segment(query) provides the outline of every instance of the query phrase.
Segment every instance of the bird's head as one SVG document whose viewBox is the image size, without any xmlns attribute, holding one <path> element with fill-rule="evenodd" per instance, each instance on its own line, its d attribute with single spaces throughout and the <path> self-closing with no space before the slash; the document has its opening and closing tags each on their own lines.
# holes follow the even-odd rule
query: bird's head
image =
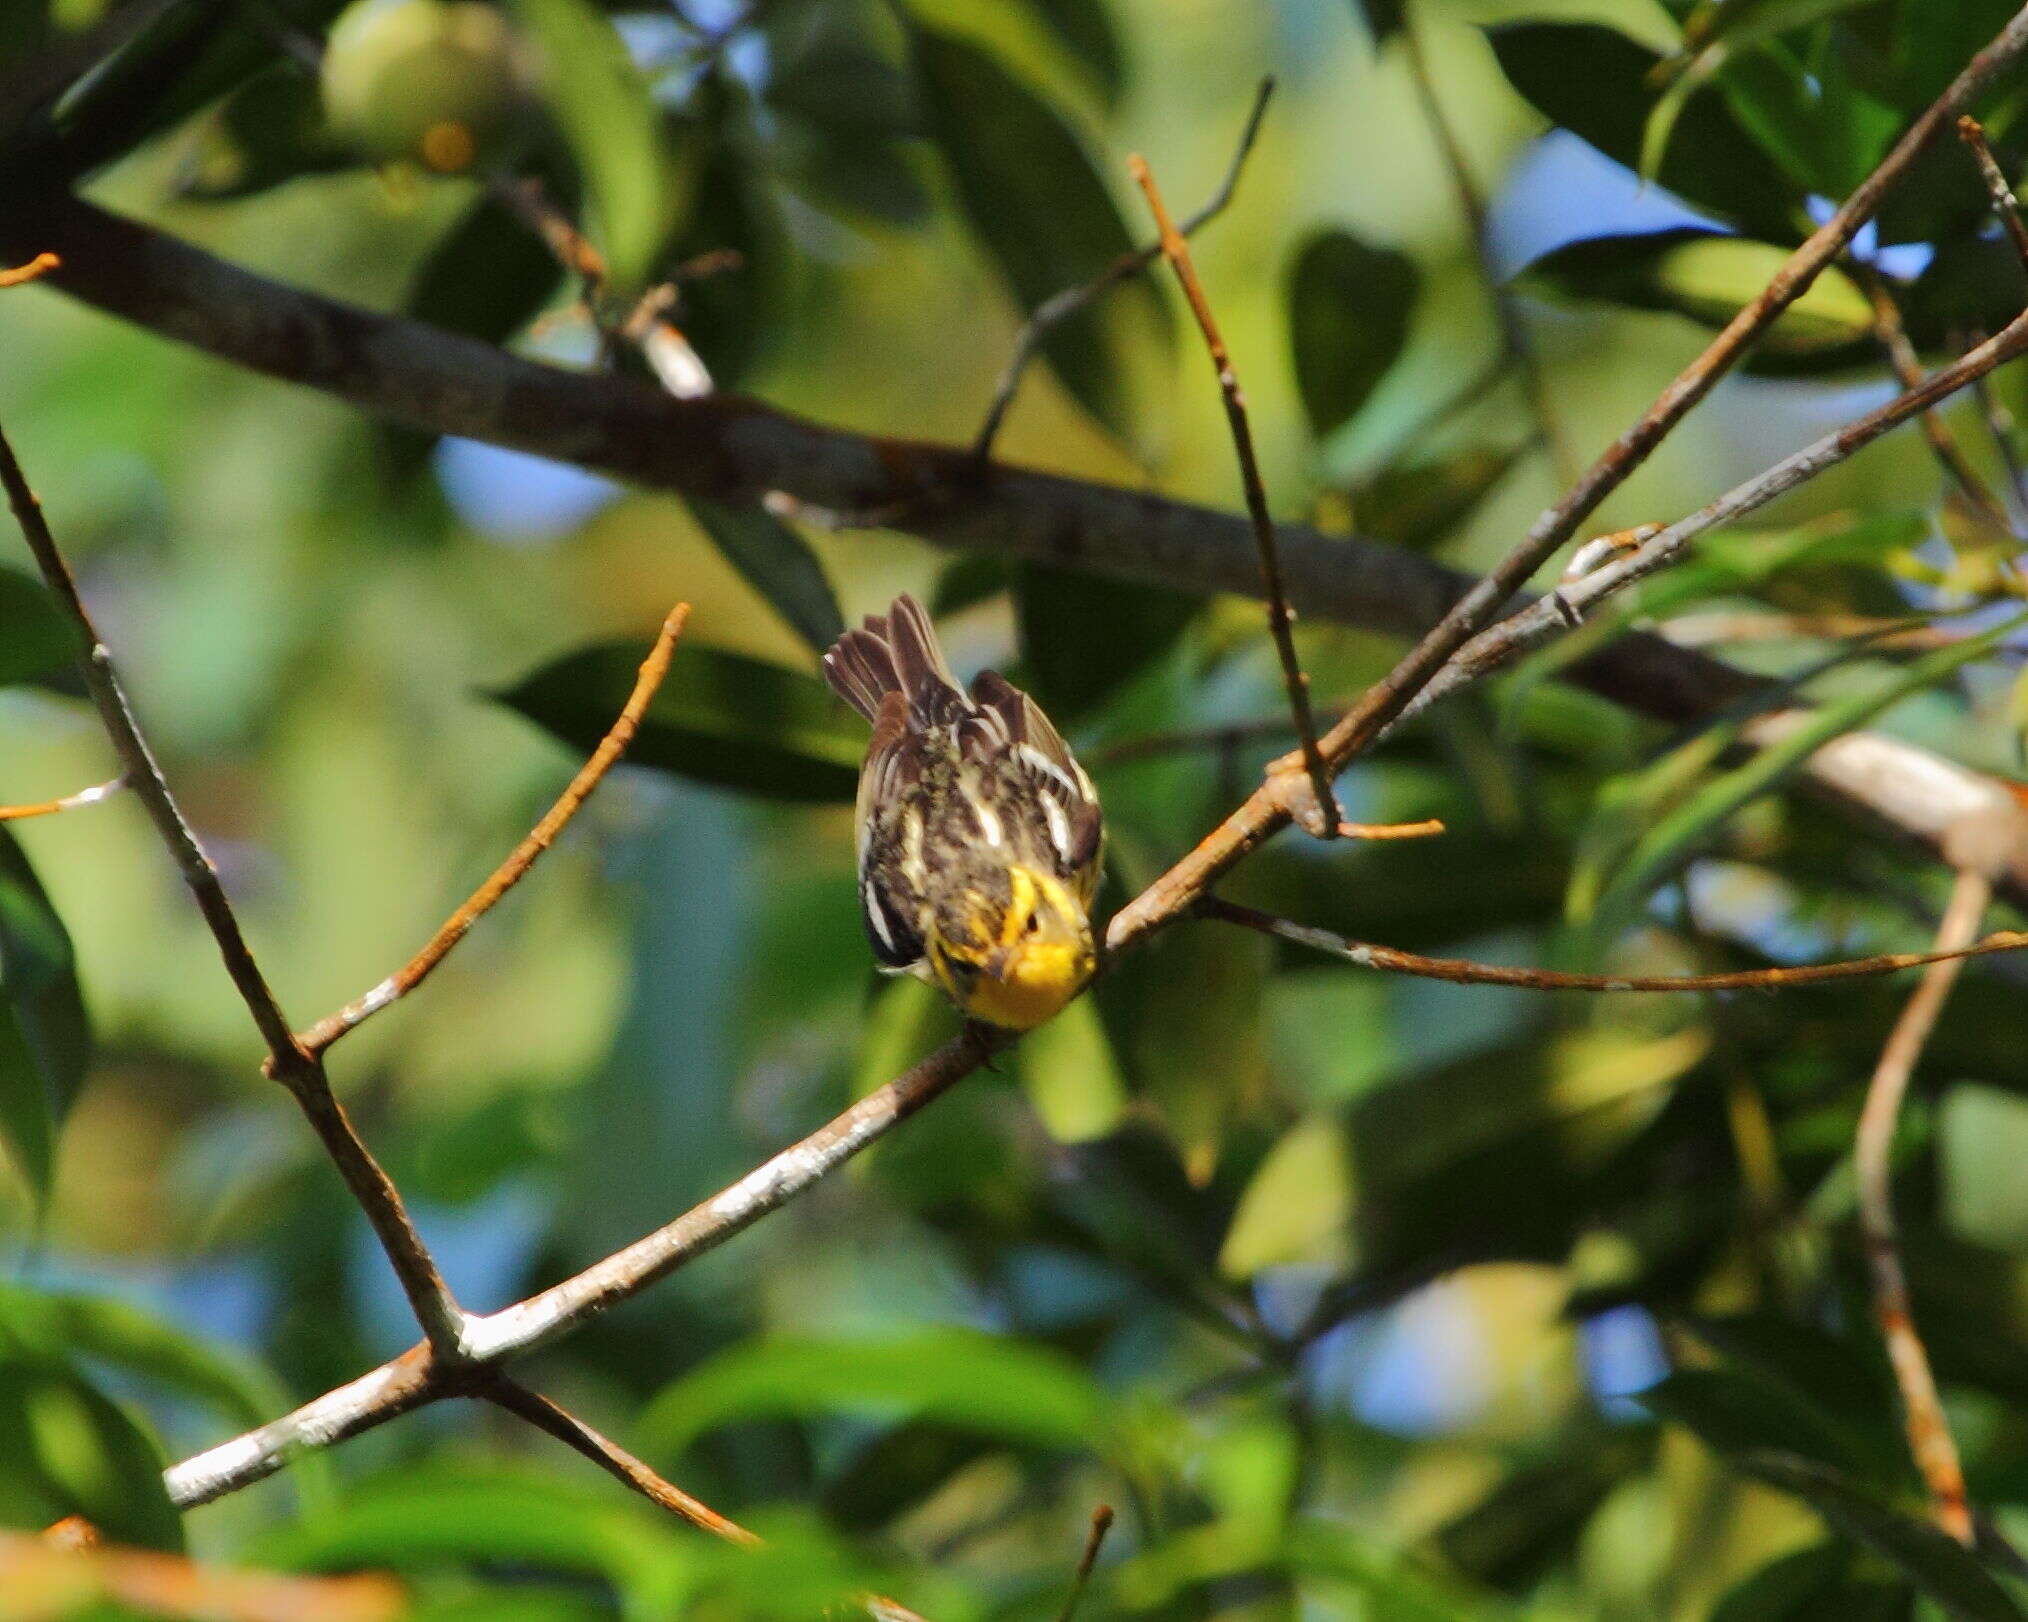
<svg viewBox="0 0 2028 1622">
<path fill-rule="evenodd" d="M 1004 901 L 968 890 L 954 916 L 939 918 L 926 944 L 926 957 L 937 981 L 969 1017 L 1007 1029 L 1023 1031 L 1048 1021 L 1086 986 L 1096 969 L 1097 957 L 1092 929 L 1084 906 L 1058 878 L 1017 864 L 1007 870 L 1008 894 Z"/>
</svg>

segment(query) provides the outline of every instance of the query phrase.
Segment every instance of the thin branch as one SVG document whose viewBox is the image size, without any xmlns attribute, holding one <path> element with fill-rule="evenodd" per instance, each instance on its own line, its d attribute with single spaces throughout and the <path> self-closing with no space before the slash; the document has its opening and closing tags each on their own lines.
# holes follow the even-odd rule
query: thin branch
<svg viewBox="0 0 2028 1622">
<path fill-rule="evenodd" d="M 1873 307 L 1875 337 L 1905 391 L 1920 388 L 1924 380 L 1924 370 L 1906 331 L 1902 313 L 1884 279 L 1872 267 L 1855 258 L 1849 258 L 1849 268 Z M 1964 454 L 1939 412 L 1926 409 L 1917 420 L 1933 454 L 1974 510 L 2002 534 L 2014 534 L 2013 520 Z"/>
<path fill-rule="evenodd" d="M 228 971 L 269 1049 L 268 1070 L 295 1098 L 372 1225 L 437 1355 L 456 1359 L 463 1316 L 408 1215 L 396 1189 L 355 1132 L 332 1091 L 320 1061 L 300 1045 L 253 956 L 214 867 L 187 822 L 139 728 L 113 664 L 10 443 L 0 431 L 0 482 L 45 582 L 82 635 L 88 650 L 82 664 L 88 690 L 124 768 L 123 776 L 147 810 L 199 907 Z"/>
<path fill-rule="evenodd" d="M 1442 697 L 1579 624 L 1607 598 L 1677 561 L 1695 538 L 1742 517 L 1814 477 L 2028 349 L 2028 311 L 1989 340 L 1887 404 L 1803 448 L 1676 523 L 1655 530 L 1637 544 L 1617 550 L 1613 558 L 1497 624 L 1462 646 L 1403 713 L 1414 717 Z"/>
<path fill-rule="evenodd" d="M 646 1499 L 694 1527 L 742 1548 L 763 1548 L 765 1540 L 673 1484 L 641 1460 L 550 1399 L 501 1375 L 482 1385 L 478 1395 L 519 1416 L 580 1453 Z M 861 1594 L 858 1601 L 876 1622 L 924 1622 L 916 1613 L 885 1595 Z"/>
<path fill-rule="evenodd" d="M 1929 966 L 1889 1036 L 1868 1087 L 1854 1148 L 1860 1215 L 1873 1282 L 1875 1311 L 1900 1390 L 1911 1451 L 1930 1491 L 1935 1519 L 1945 1532 L 1970 1547 L 1974 1536 L 1961 1462 L 1937 1390 L 1927 1354 L 1914 1325 L 1892 1201 L 1892 1146 L 1896 1124 L 1912 1073 L 1961 968 L 1961 955 L 1939 955 Z M 1982 870 L 1961 869 L 1935 940 L 1938 954 L 1956 954 L 1974 935 L 1990 901 L 1991 885 Z"/>
<path fill-rule="evenodd" d="M 823 1126 L 668 1224 L 563 1282 L 490 1316 L 466 1318 L 463 1367 L 438 1366 L 420 1346 L 287 1415 L 172 1467 L 164 1478 L 173 1502 L 183 1509 L 208 1502 L 276 1472 L 296 1450 L 329 1446 L 422 1405 L 472 1388 L 487 1367 L 547 1345 L 741 1231 L 827 1176 L 954 1085 L 1011 1040 L 1002 1035 L 974 1027 Z"/>
<path fill-rule="evenodd" d="M 552 1400 L 503 1376 L 483 1385 L 479 1394 L 584 1455 L 630 1488 L 692 1526 L 745 1548 L 760 1545 L 761 1538 L 666 1480 L 645 1463 Z"/>
<path fill-rule="evenodd" d="M 1082 1553 L 1074 1573 L 1071 1587 L 1056 1622 L 1074 1622 L 1075 1612 L 1088 1584 L 1106 1537 L 1114 1523 L 1115 1515 L 1111 1506 L 1101 1503 L 1094 1510 Z"/>
<path fill-rule="evenodd" d="M 1421 5 L 1404 3 L 1399 33 L 1411 80 L 1443 162 L 1465 223 L 1485 289 L 1501 334 L 1502 347 L 1515 366 L 1536 427 L 1560 484 L 1573 482 L 1579 472 L 1573 450 L 1562 431 L 1549 394 L 1547 380 L 1513 292 L 1499 276 L 1491 249 L 1487 203 L 1458 135 L 1438 97 L 1421 34 Z"/>
<path fill-rule="evenodd" d="M 62 812 L 100 802 L 126 785 L 124 776 L 117 777 L 58 799 L 28 804 L 0 806 L 0 822 L 28 819 Z"/>
<path fill-rule="evenodd" d="M 1253 442 L 1244 394 L 1185 242 L 1175 227 L 1148 164 L 1137 154 L 1129 158 L 1129 170 L 1146 198 L 1158 230 L 1163 256 L 1169 261 L 1196 320 L 1216 372 L 1259 553 L 1262 581 L 1268 600 L 1268 616 L 1299 741 L 1302 764 L 1313 798 L 1314 818 L 1298 818 L 1318 837 L 1334 837 L 1342 815 L 1319 747 L 1306 678 L 1294 645 L 1291 614 L 1284 585 L 1274 525 Z"/>
<path fill-rule="evenodd" d="M 1957 133 L 1970 149 L 1988 189 L 1994 209 L 2023 263 L 2028 269 L 2028 224 L 2024 224 L 2018 199 L 1986 140 L 1982 126 L 1975 118 L 1967 115 L 1957 119 Z"/>
<path fill-rule="evenodd" d="M 2024 465 L 2014 439 L 2017 425 L 2011 412 L 2001 400 L 1989 375 L 1975 380 L 1974 392 L 1989 436 L 2006 472 L 2015 511 L 2028 521 L 2028 467 Z M 1974 341 L 1983 341 L 1983 334 L 1975 334 Z"/>
<path fill-rule="evenodd" d="M 1056 561 L 1095 530 L 1091 502 L 1117 499 L 1117 542 L 1149 574 L 1173 576 L 1182 565 L 1158 525 L 1185 508 L 1026 473 L 949 478 L 948 452 L 815 430 L 724 395 L 690 402 L 533 367 L 413 326 L 423 352 L 394 354 L 373 365 L 323 366 L 288 319 L 274 327 L 276 298 L 311 327 L 341 328 L 367 345 L 392 329 L 365 314 L 268 285 L 82 205 L 45 203 L 39 216 L 128 251 L 121 264 L 58 273 L 81 295 L 249 363 L 417 421 L 443 415 L 443 390 L 419 398 L 404 387 L 472 366 L 502 386 L 493 408 L 466 406 L 488 422 L 481 436 L 531 449 L 555 442 L 577 459 L 700 494 L 751 498 L 776 489 L 848 511 L 903 497 L 917 529 L 953 541 L 991 519 L 1023 518 Z M 199 1503 L 279 1469 L 292 1447 L 326 1445 L 469 1383 L 475 1370 L 549 1342 L 780 1207 L 952 1086 L 1009 1040 L 975 1028 L 670 1225 L 534 1297 L 469 1324 L 465 1367 L 437 1366 L 422 1347 L 283 1418 L 172 1469 L 166 1479 L 177 1503 Z M 1494 576 L 1467 591 L 1416 650 L 1319 744 L 1327 760 L 1340 765 L 1365 746 L 1477 625 L 1546 557 L 1839 250 L 1947 118 L 2028 46 L 2026 7 L 1848 201 L 1636 426 Z M 1114 956 L 1190 912 L 1220 874 L 1292 820 L 1281 786 L 1272 779 L 1111 921 L 1106 948 Z M 1996 786 L 1932 757 L 1899 756 L 1899 817 L 1940 837 L 1938 805 L 1990 807 L 2006 797 Z M 1880 798 L 1883 740 L 1852 736 L 1836 755 L 1839 786 Z M 689 439 L 588 431 L 601 410 L 621 410 Z M 219 291 L 236 284 L 267 295 L 256 312 L 228 308 Z M 188 273 L 201 263 L 225 278 L 195 289 Z M 1767 720 L 1770 724 L 1807 724 L 1794 711 Z M 161 278 L 135 274 L 145 263 L 161 267 Z M 1721 690 L 1740 691 L 1734 676 L 1718 678 Z"/>
<path fill-rule="evenodd" d="M 1494 985 L 1546 991 L 1694 993 L 1741 990 L 1771 990 L 1875 976 L 2028 948 L 2028 931 L 2000 931 L 1972 944 L 1958 944 L 1929 953 L 1882 954 L 1866 958 L 1795 967 L 1685 976 L 1620 976 L 1572 973 L 1424 956 L 1357 940 L 1209 896 L 1198 903 L 1199 915 L 1247 928 L 1346 960 L 1360 967 L 1459 984 Z"/>
<path fill-rule="evenodd" d="M 1559 503 L 1540 516 L 1519 545 L 1461 599 L 1332 730 L 1324 749 L 1336 769 L 1364 750 L 1400 715 L 1447 662 L 1576 531 L 1579 524 L 1632 472 L 1853 239 L 1893 187 L 1957 114 L 2028 49 L 2028 7 L 2024 7 L 1954 80 L 1837 211 L 1786 259 L 1767 284 L 1662 392 L 1633 426 L 1616 440 Z M 1206 884 L 1228 865 L 1252 845 L 1224 844 L 1207 859 Z"/>
<path fill-rule="evenodd" d="M 679 604 L 671 610 L 638 673 L 633 690 L 609 731 L 545 816 L 491 876 L 462 904 L 408 963 L 364 994 L 304 1032 L 299 1041 L 310 1054 L 320 1054 L 340 1037 L 417 987 L 442 961 L 479 919 L 500 901 L 550 847 L 629 746 L 668 668 L 675 643 L 688 617 L 689 604 Z"/>
<path fill-rule="evenodd" d="M 1089 282 L 1059 292 L 1038 306 L 1021 330 L 1012 353 L 997 382 L 987 411 L 972 444 L 971 455 L 978 464 L 987 463 L 1003 422 L 1028 366 L 1051 332 L 1119 284 L 1148 269 L 1164 252 L 1159 240 L 1120 257 Z M 1272 77 L 1262 79 L 1227 172 L 1216 194 L 1182 224 L 1179 232 L 1187 238 L 1222 213 L 1229 204 L 1256 141 L 1276 84 Z"/>
<path fill-rule="evenodd" d="M 59 267 L 61 263 L 59 256 L 51 252 L 43 251 L 26 263 L 12 268 L 0 268 L 0 289 L 11 288 L 26 284 Z"/>
<path fill-rule="evenodd" d="M 732 502 L 766 499 L 816 518 L 885 508 L 893 523 L 933 543 L 1198 591 L 1259 594 L 1258 552 L 1245 518 L 1144 492 L 997 464 L 986 480 L 966 449 L 820 427 L 723 393 L 685 400 L 633 379 L 549 367 L 424 324 L 383 316 L 267 280 L 168 236 L 70 198 L 25 198 L 0 214 L 0 250 L 24 254 L 52 241 L 66 258 L 51 284 L 93 305 L 267 375 L 318 388 L 394 421 L 564 460 L 656 489 Z M 1300 612 L 1391 635 L 1419 637 L 1474 591 L 1474 578 L 1403 549 L 1283 524 L 1278 535 L 1291 603 Z M 1820 751 L 1804 770 L 1812 786 L 1934 851 L 1955 817 L 2005 792 L 1993 780 L 1911 745 L 1857 733 Z M 1564 668 L 1562 677 L 1674 727 L 1751 698 L 1766 683 L 1745 672 L 1636 631 Z M 2003 880 L 2011 897 L 2028 904 L 2028 857 Z"/>
</svg>

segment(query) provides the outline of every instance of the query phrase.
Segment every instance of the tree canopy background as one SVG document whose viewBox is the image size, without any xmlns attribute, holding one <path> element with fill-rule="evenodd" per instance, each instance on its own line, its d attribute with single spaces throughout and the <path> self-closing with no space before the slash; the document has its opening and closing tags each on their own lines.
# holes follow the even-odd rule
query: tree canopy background
<svg viewBox="0 0 2028 1622">
<path fill-rule="evenodd" d="M 1387 977 L 1212 921 L 1171 929 L 1053 1023 L 755 1229 L 523 1362 L 517 1374 L 770 1543 L 734 1550 L 684 1527 L 496 1406 L 435 1404 L 181 1514 L 159 1472 L 401 1353 L 417 1330 L 373 1235 L 284 1091 L 132 794 L 0 830 L 0 1135 L 11 1170 L 0 1316 L 0 1521 L 31 1530 L 82 1513 L 110 1539 L 257 1569 L 396 1571 L 405 1615 L 516 1618 L 810 1616 L 871 1589 L 939 1621 L 1056 1615 L 1098 1503 L 1119 1511 L 1079 1615 L 1132 1617 L 2017 1617 L 2028 1593 L 2028 1076 L 2014 959 L 1971 965 L 1926 1050 L 1895 1161 L 1904 1259 L 1982 1528 L 1975 1554 L 1931 1527 L 1869 1293 L 1851 1153 L 1864 1086 L 1913 981 L 1881 978 L 1766 994 L 1584 996 Z M 1124 159 L 1144 153 L 1179 215 L 1219 190 L 1266 75 L 1278 86 L 1228 204 L 1192 246 L 1246 391 L 1273 510 L 1339 541 L 1483 572 L 1698 351 L 2014 12 L 1992 0 L 906 0 L 527 0 L 442 12 L 418 0 L 9 0 L 0 30 L 0 246 L 28 260 L 47 195 L 66 188 L 273 279 L 576 366 L 655 376 L 621 327 L 640 295 L 674 275 L 675 368 L 849 433 L 969 444 L 1031 311 L 1152 235 Z M 306 1023 L 388 975 L 526 832 L 616 713 L 649 635 L 678 599 L 694 612 L 630 763 L 428 985 L 345 1041 L 332 1080 L 468 1309 L 505 1307 L 667 1221 L 926 1054 L 957 1027 L 927 990 L 875 978 L 856 912 L 849 809 L 860 731 L 811 679 L 828 635 L 907 588 L 935 604 L 954 658 L 1030 685 L 1093 766 L 1112 829 L 1112 907 L 1189 849 L 1291 743 L 1261 607 L 1151 556 L 1138 584 L 999 545 L 991 522 L 936 547 L 914 508 L 842 514 L 685 498 L 376 416 L 111 320 L 57 274 L 0 293 L 0 415 L 282 1007 Z M 1508 964 L 1642 975 L 1752 969 L 1927 947 L 1952 876 L 1935 855 L 1741 762 L 1748 717 L 1798 698 L 1987 774 L 2020 774 L 2019 639 L 2020 575 L 2019 376 L 2007 368 L 1939 414 L 1969 482 L 1905 428 L 1723 533 L 1568 639 L 1416 717 L 1342 779 L 1348 816 L 1445 821 L 1440 840 L 1352 845 L 1283 834 L 1220 892 L 1368 942 Z M 1895 393 L 1870 284 L 1934 366 L 2016 317 L 2028 286 L 1969 155 L 1948 138 L 1920 159 L 1865 234 L 1582 531 L 1671 520 Z M 1237 511 L 1229 427 L 1194 329 L 1159 261 L 1051 335 L 993 445 L 1004 461 Z M 0 802 L 50 800 L 116 770 L 51 601 L 12 550 L 0 565 Z M 1564 672 L 1636 620 L 1778 684 L 1667 707 Z M 1298 645 L 1327 718 L 1390 668 L 1428 603 L 1300 620 Z M 605 262 L 590 288 L 514 202 L 528 177 Z M 1976 104 L 2009 174 L 2023 153 L 2018 66 Z M 91 1585 L 0 1592 L 0 1616 L 59 1616 L 111 1601 Z M 1431 105 L 1488 205 L 1478 233 Z"/>
</svg>

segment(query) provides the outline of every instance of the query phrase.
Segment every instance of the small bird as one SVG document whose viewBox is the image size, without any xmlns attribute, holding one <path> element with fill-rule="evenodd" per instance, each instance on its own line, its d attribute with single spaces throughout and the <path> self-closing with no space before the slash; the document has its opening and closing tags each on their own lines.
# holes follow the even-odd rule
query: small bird
<svg viewBox="0 0 2028 1622">
<path fill-rule="evenodd" d="M 946 663 L 927 615 L 917 601 L 903 594 L 888 612 L 841 636 L 822 661 L 827 681 L 874 726 L 857 797 L 858 874 L 863 917 L 877 960 L 887 972 L 910 972 L 939 986 L 971 1018 L 1014 1031 L 1030 1029 L 1056 1015 L 1091 979 L 1098 960 L 1088 911 L 1100 877 L 1104 825 L 1092 785 L 1059 733 L 1032 699 L 990 670 L 963 689 Z"/>
</svg>

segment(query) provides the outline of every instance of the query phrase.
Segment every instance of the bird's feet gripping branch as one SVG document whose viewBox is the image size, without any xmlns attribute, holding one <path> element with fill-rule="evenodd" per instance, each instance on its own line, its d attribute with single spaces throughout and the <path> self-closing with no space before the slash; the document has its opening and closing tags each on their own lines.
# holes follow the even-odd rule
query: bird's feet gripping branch
<svg viewBox="0 0 2028 1622">
<path fill-rule="evenodd" d="M 967 691 L 952 675 L 923 607 L 904 594 L 888 612 L 843 635 L 823 659 L 826 679 L 874 727 L 857 799 L 858 870 L 863 917 L 878 962 L 888 972 L 910 972 L 940 986 L 969 1017 L 1008 1030 L 1027 1030 L 1051 1018 L 1090 981 L 1098 962 L 1089 909 L 1100 878 L 1104 823 L 1091 782 L 1039 705 L 992 670 L 980 673 Z"/>
</svg>

